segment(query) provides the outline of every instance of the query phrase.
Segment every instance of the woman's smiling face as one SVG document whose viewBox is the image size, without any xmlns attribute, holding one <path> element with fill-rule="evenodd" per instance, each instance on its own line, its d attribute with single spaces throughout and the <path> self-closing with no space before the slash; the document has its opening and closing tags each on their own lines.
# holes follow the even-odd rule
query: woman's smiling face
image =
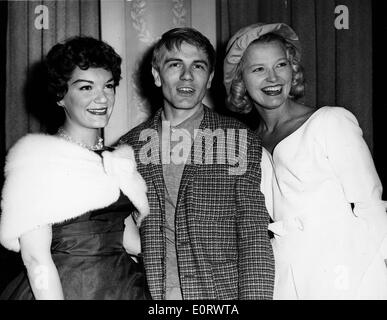
<svg viewBox="0 0 387 320">
<path fill-rule="evenodd" d="M 68 89 L 64 97 L 58 104 L 64 108 L 66 113 L 66 126 L 70 128 L 85 128 L 94 129 L 106 127 L 112 112 L 115 99 L 115 86 L 111 72 L 101 68 L 89 68 L 85 70 L 76 67 L 73 72 L 71 78 L 67 83 Z"/>
<path fill-rule="evenodd" d="M 287 56 L 285 49 L 281 43 L 277 41 L 261 42 L 252 43 L 246 50 L 242 62 L 242 78 L 248 93 L 256 106 L 268 109 L 274 109 L 280 107 L 287 101 L 292 83 L 292 68 Z"/>
</svg>

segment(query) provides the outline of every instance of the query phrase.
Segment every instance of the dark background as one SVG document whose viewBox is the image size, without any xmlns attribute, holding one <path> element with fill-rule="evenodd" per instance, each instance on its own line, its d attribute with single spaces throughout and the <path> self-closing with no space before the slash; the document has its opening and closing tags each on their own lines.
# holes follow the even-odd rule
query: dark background
<svg viewBox="0 0 387 320">
<path fill-rule="evenodd" d="M 387 194 L 386 190 L 387 186 L 387 154 L 386 150 L 387 126 L 387 103 L 386 99 L 387 95 L 387 51 L 386 47 L 387 31 L 387 1 L 372 1 L 373 9 L 373 87 L 374 101 L 373 106 L 374 128 L 374 153 L 373 153 L 375 164 L 384 187 L 383 199 L 387 201 Z"/>
<path fill-rule="evenodd" d="M 5 93 L 6 71 L 6 49 L 5 42 L 6 44 L 7 21 L 7 2 L 3 1 L 0 1 L 0 166 L 1 170 L 0 177 L 0 187 L 2 187 L 3 181 L 3 171 L 5 152 L 5 139 L 2 138 L 5 136 Z M 0 293 L 4 287 L 21 269 L 20 255 L 9 251 L 5 249 L 0 244 Z"/>
</svg>

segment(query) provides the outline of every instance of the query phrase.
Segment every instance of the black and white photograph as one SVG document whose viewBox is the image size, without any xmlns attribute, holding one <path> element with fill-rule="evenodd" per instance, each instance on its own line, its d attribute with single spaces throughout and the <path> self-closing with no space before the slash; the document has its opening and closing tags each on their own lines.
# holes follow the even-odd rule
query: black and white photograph
<svg viewBox="0 0 387 320">
<path fill-rule="evenodd" d="M 353 0 L 0 0 L 0 300 L 142 300 L 137 306 L 146 319 L 213 317 L 245 318 L 241 300 L 343 300 L 387 300 L 387 154 L 385 148 L 387 111 L 385 42 L 387 31 L 387 4 L 383 1 Z"/>
</svg>

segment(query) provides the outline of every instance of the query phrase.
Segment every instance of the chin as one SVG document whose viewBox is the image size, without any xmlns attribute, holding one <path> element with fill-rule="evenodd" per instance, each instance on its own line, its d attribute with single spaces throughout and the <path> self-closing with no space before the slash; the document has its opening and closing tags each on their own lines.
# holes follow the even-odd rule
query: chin
<svg viewBox="0 0 387 320">
<path fill-rule="evenodd" d="M 263 105 L 267 106 L 269 108 L 277 108 L 283 105 L 286 101 L 286 99 L 282 98 L 278 99 L 274 99 L 270 101 L 265 101 Z"/>
<path fill-rule="evenodd" d="M 100 129 L 106 127 L 108 123 L 108 120 L 104 120 L 102 121 L 97 121 L 90 124 L 89 127 L 96 129 Z"/>
<path fill-rule="evenodd" d="M 182 104 L 177 104 L 176 107 L 178 109 L 183 109 L 188 110 L 193 109 L 199 106 L 201 104 L 199 103 L 194 103 L 196 104 L 190 103 L 180 103 Z"/>
<path fill-rule="evenodd" d="M 188 106 L 178 106 L 177 109 L 184 110 L 191 110 L 195 108 L 197 106 L 193 106 L 192 105 Z"/>
</svg>

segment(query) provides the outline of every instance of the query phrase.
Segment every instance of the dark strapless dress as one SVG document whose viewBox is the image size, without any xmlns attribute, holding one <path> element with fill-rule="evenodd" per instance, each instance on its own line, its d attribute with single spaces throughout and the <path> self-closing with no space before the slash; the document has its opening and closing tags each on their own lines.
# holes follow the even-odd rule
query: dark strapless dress
<svg viewBox="0 0 387 320">
<path fill-rule="evenodd" d="M 76 300 L 140 300 L 151 299 L 146 282 L 142 261 L 134 262 L 123 247 L 124 220 L 135 208 L 125 195 L 121 193 L 119 199 L 108 207 L 86 213 L 76 218 L 52 226 L 53 237 L 51 248 L 52 256 L 60 277 L 65 299 Z M 34 297 L 25 271 L 10 283 L 1 295 L 0 300 L 33 300 Z"/>
</svg>

